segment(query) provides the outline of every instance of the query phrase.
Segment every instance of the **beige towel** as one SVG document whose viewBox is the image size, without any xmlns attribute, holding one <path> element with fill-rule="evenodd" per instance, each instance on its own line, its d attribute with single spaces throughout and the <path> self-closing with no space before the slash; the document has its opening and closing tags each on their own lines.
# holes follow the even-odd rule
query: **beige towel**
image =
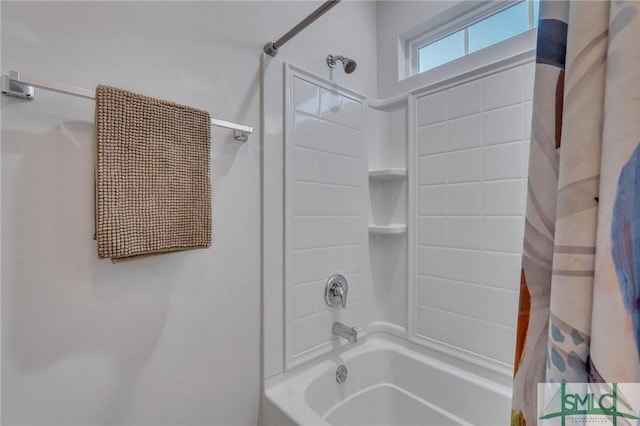
<svg viewBox="0 0 640 426">
<path fill-rule="evenodd" d="M 210 247 L 211 239 L 210 133 L 210 117 L 207 112 L 165 101 L 154 99 L 112 87 L 99 86 L 96 91 L 96 235 L 99 256 L 115 260 L 128 260 L 132 258 L 175 251 Z"/>
</svg>

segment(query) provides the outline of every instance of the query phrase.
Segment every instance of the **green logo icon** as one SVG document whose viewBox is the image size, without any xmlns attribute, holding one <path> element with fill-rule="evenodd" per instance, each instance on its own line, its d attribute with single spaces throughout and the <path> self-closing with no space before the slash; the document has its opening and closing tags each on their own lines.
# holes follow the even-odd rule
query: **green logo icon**
<svg viewBox="0 0 640 426">
<path fill-rule="evenodd" d="M 566 425 L 568 417 L 573 424 L 578 420 L 582 422 L 597 422 L 604 418 L 609 418 L 612 425 L 616 426 L 619 419 L 630 419 L 635 420 L 640 419 L 629 401 L 620 390 L 617 383 L 607 384 L 567 383 L 555 384 L 539 384 L 540 388 L 547 387 L 543 390 L 550 394 L 557 388 L 544 407 L 540 420 L 545 420 L 559 418 L 562 426 Z M 544 394 L 539 393 L 539 398 Z"/>
</svg>

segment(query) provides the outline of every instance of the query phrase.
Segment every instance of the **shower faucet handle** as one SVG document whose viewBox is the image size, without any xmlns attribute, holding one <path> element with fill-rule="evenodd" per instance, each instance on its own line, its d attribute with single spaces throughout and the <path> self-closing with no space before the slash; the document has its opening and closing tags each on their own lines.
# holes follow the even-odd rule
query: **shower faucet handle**
<svg viewBox="0 0 640 426">
<path fill-rule="evenodd" d="M 340 274 L 334 274 L 328 280 L 325 289 L 325 300 L 328 306 L 333 307 L 339 307 L 340 305 L 344 308 L 346 308 L 347 297 L 348 293 L 348 286 L 346 278 Z"/>
</svg>

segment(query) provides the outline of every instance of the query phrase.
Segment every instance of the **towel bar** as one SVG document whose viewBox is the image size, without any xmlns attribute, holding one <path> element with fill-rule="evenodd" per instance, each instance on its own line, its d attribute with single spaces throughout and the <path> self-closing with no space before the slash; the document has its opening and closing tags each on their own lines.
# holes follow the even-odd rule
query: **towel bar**
<svg viewBox="0 0 640 426">
<path fill-rule="evenodd" d="M 87 99 L 95 100 L 95 95 L 94 91 L 61 83 L 43 80 L 35 77 L 23 75 L 15 71 L 10 71 L 9 75 L 2 75 L 1 84 L 3 94 L 28 100 L 33 100 L 35 97 L 35 87 L 47 90 L 70 95 Z M 234 138 L 239 141 L 247 141 L 249 135 L 253 133 L 253 127 L 235 123 L 215 118 L 211 118 L 211 125 L 213 126 L 226 128 L 234 130 Z"/>
</svg>

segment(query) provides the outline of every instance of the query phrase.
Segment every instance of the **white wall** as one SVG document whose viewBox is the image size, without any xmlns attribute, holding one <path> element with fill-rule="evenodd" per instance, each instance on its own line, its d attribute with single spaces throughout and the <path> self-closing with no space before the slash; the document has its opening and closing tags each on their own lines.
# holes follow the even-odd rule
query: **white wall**
<svg viewBox="0 0 640 426">
<path fill-rule="evenodd" d="M 234 141 L 229 131 L 213 129 L 212 168 L 214 239 L 212 249 L 173 254 L 116 265 L 97 259 L 93 231 L 93 102 L 38 90 L 34 102 L 2 98 L 2 424 L 80 424 L 249 425 L 257 422 L 260 387 L 260 55 L 263 43 L 280 36 L 322 2 L 308 2 L 149 2 L 63 3 L 2 2 L 2 73 L 14 70 L 87 88 L 108 84 L 209 110 L 214 117 L 254 125 L 257 131 L 245 144 Z M 335 80 L 365 94 L 376 95 L 376 5 L 369 2 L 343 2 L 280 50 L 280 57 L 324 77 L 330 76 L 323 58 L 330 52 L 354 57 L 360 66 L 354 75 L 336 75 Z"/>
</svg>

